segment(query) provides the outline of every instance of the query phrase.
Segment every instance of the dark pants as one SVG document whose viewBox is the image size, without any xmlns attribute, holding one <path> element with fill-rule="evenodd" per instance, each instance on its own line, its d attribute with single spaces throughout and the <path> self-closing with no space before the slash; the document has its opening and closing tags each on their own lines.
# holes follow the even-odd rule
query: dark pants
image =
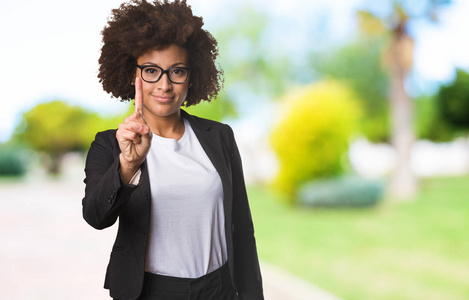
<svg viewBox="0 0 469 300">
<path fill-rule="evenodd" d="M 138 300 L 152 300 L 156 299 L 173 300 L 235 300 L 237 297 L 231 285 L 229 270 L 227 263 L 221 268 L 203 276 L 195 279 L 179 278 L 153 274 L 149 273 L 145 273 L 144 282 L 142 292 Z"/>
</svg>

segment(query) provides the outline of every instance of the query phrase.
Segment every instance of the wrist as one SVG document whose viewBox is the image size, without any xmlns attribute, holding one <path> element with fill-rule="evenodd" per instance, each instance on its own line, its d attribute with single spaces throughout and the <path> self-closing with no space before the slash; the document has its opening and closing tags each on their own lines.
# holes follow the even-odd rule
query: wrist
<svg viewBox="0 0 469 300">
<path fill-rule="evenodd" d="M 133 161 L 126 159 L 126 157 L 121 153 L 120 152 L 119 158 L 120 164 L 119 171 L 122 176 L 124 180 L 124 181 L 128 183 L 141 166 L 142 162 Z"/>
</svg>

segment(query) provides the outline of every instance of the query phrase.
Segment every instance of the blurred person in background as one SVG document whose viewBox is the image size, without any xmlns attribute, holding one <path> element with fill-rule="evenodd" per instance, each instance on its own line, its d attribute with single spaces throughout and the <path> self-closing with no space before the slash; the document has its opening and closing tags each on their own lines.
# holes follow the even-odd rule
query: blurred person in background
<svg viewBox="0 0 469 300">
<path fill-rule="evenodd" d="M 112 226 L 119 218 L 119 227 L 107 270 L 104 287 L 110 290 L 111 298 L 124 300 L 129 299 L 263 299 L 262 283 L 250 210 L 247 197 L 240 157 L 232 129 L 227 125 L 190 115 L 180 108 L 215 98 L 222 86 L 222 73 L 215 62 L 218 53 L 217 42 L 210 33 L 203 29 L 203 19 L 194 15 L 186 1 L 158 1 L 133 1 L 114 10 L 103 32 L 103 44 L 99 61 L 100 67 L 98 76 L 105 91 L 124 101 L 135 99 L 135 111 L 122 122 L 117 129 L 97 133 L 87 155 L 85 171 L 85 196 L 82 202 L 84 219 L 97 230 Z"/>
</svg>

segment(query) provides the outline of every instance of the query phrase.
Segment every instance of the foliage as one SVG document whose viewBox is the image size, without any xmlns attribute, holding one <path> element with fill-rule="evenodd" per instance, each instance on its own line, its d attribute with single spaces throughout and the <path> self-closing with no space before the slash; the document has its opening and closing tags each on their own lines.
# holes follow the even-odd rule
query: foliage
<svg viewBox="0 0 469 300">
<path fill-rule="evenodd" d="M 2 144 L 0 147 L 0 176 L 23 176 L 26 171 L 26 162 L 24 150 L 16 146 L 11 145 L 7 144 Z"/>
<path fill-rule="evenodd" d="M 419 98 L 415 99 L 414 104 L 416 108 L 415 111 L 415 118 L 414 118 L 417 137 L 419 139 L 425 139 L 437 142 L 443 142 L 452 140 L 454 137 L 454 129 L 442 118 L 439 110 L 436 96 L 420 96 Z"/>
<path fill-rule="evenodd" d="M 363 119 L 361 123 L 360 131 L 371 141 L 385 141 L 389 140 L 389 108 L 388 93 L 389 77 L 386 71 L 382 67 L 381 59 L 384 43 L 383 38 L 362 38 L 351 44 L 338 49 L 329 51 L 326 53 L 319 53 L 313 54 L 310 58 L 310 64 L 321 78 L 332 78 L 339 79 L 348 83 L 354 90 L 359 97 L 363 107 Z"/>
<path fill-rule="evenodd" d="M 390 0 L 379 2 L 380 9 L 378 14 L 374 14 L 372 9 L 367 10 L 366 18 L 372 19 L 383 24 L 382 28 L 387 28 L 388 44 L 383 52 L 385 62 L 390 75 L 389 94 L 389 99 L 391 107 L 391 135 L 397 158 L 390 185 L 390 192 L 402 200 L 411 198 L 417 189 L 417 180 L 411 171 L 409 154 L 414 137 L 413 120 L 413 108 L 411 100 L 407 93 L 405 86 L 406 77 L 412 69 L 414 61 L 414 39 L 408 25 L 418 19 L 423 19 L 436 21 L 437 11 L 451 0 L 422 0 L 416 1 Z M 373 0 L 374 5 L 379 3 Z"/>
<path fill-rule="evenodd" d="M 357 209 L 306 209 L 302 207 L 286 205 L 282 195 L 262 187 L 249 187 L 248 192 L 256 233 L 257 247 L 261 261 L 275 265 L 305 279 L 312 284 L 335 294 L 340 298 L 353 300 L 372 299 L 386 300 L 445 299 L 459 300 L 468 299 L 469 293 L 469 240 L 466 235 L 469 224 L 469 202 L 467 198 L 469 191 L 469 176 L 464 177 L 430 178 L 421 180 L 421 188 L 412 202 L 403 204 L 397 204 L 390 201 L 383 201 L 378 205 L 371 208 Z"/>
<path fill-rule="evenodd" d="M 83 127 L 83 122 L 90 115 L 86 111 L 78 107 L 72 107 L 62 101 L 51 101 L 53 102 L 39 104 L 28 112 L 24 113 L 22 122 L 16 131 L 15 136 L 18 140 L 27 143 L 35 150 L 53 153 L 62 153 L 77 150 L 84 150 L 84 143 L 83 138 L 84 132 Z"/>
<path fill-rule="evenodd" d="M 443 119 L 457 129 L 462 130 L 469 130 L 469 73 L 463 70 L 459 69 L 456 72 L 456 77 L 453 82 L 445 86 L 440 87 L 437 97 L 439 110 Z"/>
<path fill-rule="evenodd" d="M 211 102 L 203 101 L 196 105 L 188 107 L 182 108 L 186 111 L 191 114 L 204 118 L 206 118 L 217 121 L 221 121 L 227 117 L 236 117 L 237 113 L 236 109 L 233 103 L 226 95 L 227 94 L 223 92 L 218 95 L 216 99 L 212 100 Z"/>
<path fill-rule="evenodd" d="M 383 194 L 384 186 L 383 182 L 368 180 L 356 177 L 342 177 L 338 178 L 316 180 L 305 184 L 299 189 L 298 196 L 298 201 L 301 205 L 315 207 L 321 206 L 324 207 L 354 207 L 375 205 L 381 198 Z"/>
<path fill-rule="evenodd" d="M 47 169 L 52 173 L 58 173 L 60 170 L 60 160 L 65 153 L 72 151 L 86 151 L 89 147 L 97 131 L 116 127 L 119 122 L 114 118 L 109 119 L 101 118 L 98 114 L 90 112 L 78 106 L 71 106 L 63 101 L 56 100 L 48 103 L 42 103 L 36 106 L 29 111 L 23 114 L 22 122 L 15 130 L 13 140 L 26 144 L 34 150 L 47 153 L 51 157 L 51 162 Z"/>
<path fill-rule="evenodd" d="M 288 107 L 283 111 L 284 115 L 272 132 L 271 139 L 272 147 L 278 158 L 280 168 L 274 185 L 292 196 L 300 185 L 312 179 L 338 175 L 343 171 L 342 160 L 348 148 L 349 140 L 357 128 L 360 111 L 356 96 L 346 85 L 333 81 L 326 81 L 299 89 L 286 103 Z"/>
<path fill-rule="evenodd" d="M 252 98 L 261 99 L 278 99 L 288 85 L 288 64 L 289 59 L 282 51 L 278 51 L 281 47 L 272 48 L 272 43 L 268 40 L 271 33 L 271 24 L 265 12 L 256 11 L 252 6 L 246 5 L 232 13 L 235 17 L 224 26 L 218 29 L 214 34 L 219 44 L 219 63 L 224 72 L 224 90 L 213 103 L 203 103 L 193 108 L 188 108 L 188 112 L 204 117 L 216 120 L 221 120 L 227 117 L 238 117 L 241 110 L 252 105 Z"/>
<path fill-rule="evenodd" d="M 245 6 L 235 13 L 237 16 L 232 23 L 216 32 L 215 34 L 220 46 L 220 63 L 224 71 L 226 84 L 227 89 L 237 89 L 240 83 L 254 94 L 267 94 L 273 97 L 283 93 L 287 81 L 285 73 L 287 69 L 287 57 L 275 50 L 269 42 L 268 37 L 270 26 L 268 16 L 263 12 L 256 11 L 250 6 Z M 231 95 L 230 90 L 227 95 Z"/>
</svg>

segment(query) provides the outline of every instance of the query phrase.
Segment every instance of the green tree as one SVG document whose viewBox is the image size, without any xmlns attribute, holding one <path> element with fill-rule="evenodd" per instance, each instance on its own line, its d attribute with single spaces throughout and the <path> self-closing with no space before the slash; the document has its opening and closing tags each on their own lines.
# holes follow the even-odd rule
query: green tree
<svg viewBox="0 0 469 300">
<path fill-rule="evenodd" d="M 445 121 L 457 130 L 467 132 L 469 129 L 469 73 L 461 69 L 457 69 L 454 81 L 446 85 L 440 87 L 437 96 L 438 105 L 441 116 Z"/>
<path fill-rule="evenodd" d="M 202 103 L 192 107 L 186 108 L 188 112 L 215 120 L 221 120 L 229 117 L 234 118 L 239 116 L 241 108 L 251 107 L 253 102 L 259 103 L 260 99 L 279 99 L 288 84 L 288 59 L 283 52 L 279 51 L 274 51 L 269 39 L 269 35 L 271 27 L 270 20 L 265 13 L 257 11 L 251 5 L 240 6 L 238 11 L 234 12 L 235 18 L 225 26 L 217 30 L 214 34 L 219 44 L 219 63 L 224 72 L 224 88 L 215 101 Z M 281 47 L 277 45 L 276 50 Z"/>
<path fill-rule="evenodd" d="M 383 37 L 360 36 L 356 41 L 349 45 L 323 53 L 312 54 L 310 58 L 310 64 L 315 71 L 322 78 L 335 78 L 345 81 L 352 87 L 359 97 L 363 107 L 363 118 L 361 121 L 361 131 L 369 140 L 377 142 L 385 141 L 389 140 L 389 110 L 388 93 L 389 77 L 382 65 L 382 53 L 384 45 Z"/>
<path fill-rule="evenodd" d="M 22 120 L 20 124 L 15 130 L 13 140 L 24 143 L 36 151 L 45 153 L 49 156 L 50 160 L 46 167 L 51 174 L 58 174 L 60 171 L 61 161 L 66 153 L 72 151 L 79 151 L 83 152 L 87 150 L 97 131 L 116 127 L 119 122 L 114 118 L 104 119 L 97 114 L 86 110 L 78 106 L 71 106 L 63 101 L 56 100 L 51 102 L 39 104 L 27 112 L 23 114 Z"/>
<path fill-rule="evenodd" d="M 282 111 L 283 118 L 275 127 L 271 134 L 271 143 L 279 162 L 280 168 L 275 181 L 275 187 L 293 196 L 302 184 L 317 178 L 324 178 L 340 174 L 343 170 L 343 164 L 344 155 L 347 151 L 350 139 L 358 128 L 358 120 L 361 114 L 361 109 L 356 95 L 347 85 L 334 81 L 324 81 L 297 90 L 291 93 L 284 103 L 285 107 Z"/>
<path fill-rule="evenodd" d="M 389 94 L 391 113 L 391 133 L 392 141 L 397 153 L 397 164 L 392 177 L 390 191 L 396 197 L 402 199 L 410 199 L 417 189 L 416 179 L 410 168 L 410 151 L 415 138 L 413 126 L 413 110 L 412 101 L 405 88 L 405 81 L 413 65 L 413 58 L 414 40 L 409 30 L 409 23 L 417 19 L 425 19 L 436 21 L 438 9 L 443 5 L 451 2 L 447 0 L 422 0 L 418 1 L 394 0 L 389 0 L 384 3 L 380 2 L 380 5 L 389 4 L 390 9 L 387 15 L 375 15 L 369 11 L 360 12 L 364 24 L 383 24 L 379 27 L 387 28 L 384 34 L 388 37 L 388 44 L 384 53 L 385 60 L 390 77 Z M 363 27 L 368 28 L 372 34 L 376 34 L 373 26 Z"/>
<path fill-rule="evenodd" d="M 454 129 L 441 115 L 441 113 L 438 107 L 437 95 L 422 95 L 414 100 L 415 110 L 414 109 L 415 115 L 414 119 L 417 138 L 430 140 L 436 142 L 444 142 L 452 140 L 454 137 Z"/>
<path fill-rule="evenodd" d="M 226 96 L 226 92 L 221 91 L 215 100 L 209 102 L 205 101 L 200 102 L 199 104 L 188 107 L 183 107 L 184 110 L 191 114 L 201 117 L 206 118 L 217 121 L 221 122 L 224 118 L 231 117 L 237 117 L 237 111 L 235 106 L 232 100 Z"/>
</svg>

